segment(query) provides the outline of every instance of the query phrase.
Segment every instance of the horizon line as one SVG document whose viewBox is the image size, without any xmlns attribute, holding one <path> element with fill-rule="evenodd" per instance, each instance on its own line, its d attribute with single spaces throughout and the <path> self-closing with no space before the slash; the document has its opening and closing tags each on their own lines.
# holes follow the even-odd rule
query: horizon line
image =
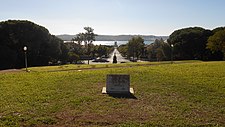
<svg viewBox="0 0 225 127">
<path fill-rule="evenodd" d="M 146 34 L 98 34 L 96 35 L 110 36 L 170 36 L 168 35 L 160 35 Z M 66 35 L 73 36 L 77 34 L 75 34 L 54 34 L 57 36 L 62 35 Z"/>
</svg>

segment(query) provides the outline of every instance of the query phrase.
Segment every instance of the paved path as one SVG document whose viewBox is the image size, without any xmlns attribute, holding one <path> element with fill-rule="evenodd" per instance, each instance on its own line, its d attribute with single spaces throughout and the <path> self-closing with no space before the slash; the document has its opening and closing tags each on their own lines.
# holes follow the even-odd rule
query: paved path
<svg viewBox="0 0 225 127">
<path fill-rule="evenodd" d="M 90 64 L 108 64 L 106 63 L 111 64 L 113 61 L 113 57 L 115 53 L 117 58 L 117 63 L 126 62 L 131 62 L 129 60 L 125 59 L 117 49 L 116 47 L 113 52 L 110 54 L 108 59 L 106 60 L 110 61 L 105 63 L 103 62 L 92 62 L 92 60 L 89 61 Z M 88 63 L 86 59 L 84 62 L 86 65 Z"/>
<path fill-rule="evenodd" d="M 129 60 L 125 59 L 117 49 L 116 47 L 113 52 L 108 56 L 110 56 L 107 60 L 110 62 L 108 63 L 112 63 L 113 62 L 113 58 L 114 54 L 115 54 L 117 58 L 117 62 L 119 63 L 124 62 L 131 62 Z"/>
</svg>

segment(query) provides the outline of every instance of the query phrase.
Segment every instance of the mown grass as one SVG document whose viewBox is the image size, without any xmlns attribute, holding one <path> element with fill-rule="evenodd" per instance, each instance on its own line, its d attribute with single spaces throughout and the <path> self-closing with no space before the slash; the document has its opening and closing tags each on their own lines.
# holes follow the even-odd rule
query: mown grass
<svg viewBox="0 0 225 127">
<path fill-rule="evenodd" d="M 75 69 L 76 65 L 66 65 L 74 69 L 68 69 L 68 71 L 57 69 L 60 66 L 50 67 L 30 68 L 31 72 L 5 73 L 0 74 L 0 126 L 78 126 L 120 126 L 124 127 L 131 126 L 225 126 L 225 62 L 180 62 L 180 64 L 165 64 L 153 63 L 157 66 L 139 66 L 125 67 L 85 70 L 79 71 Z M 134 89 L 136 99 L 122 98 L 116 98 L 112 96 L 101 94 L 102 87 L 105 86 L 106 74 L 131 74 L 131 85 Z M 101 67 L 106 65 L 96 65 L 95 68 Z M 88 68 L 90 65 L 81 65 Z M 120 66 L 118 65 L 107 65 L 109 66 Z"/>
<path fill-rule="evenodd" d="M 32 67 L 28 68 L 29 70 L 34 71 L 39 71 L 37 72 L 43 71 L 47 72 L 56 71 L 68 71 L 72 70 L 87 69 L 106 68 L 123 67 L 137 66 L 146 65 L 152 65 L 167 64 L 171 64 L 171 61 L 164 61 L 160 62 L 130 62 L 118 64 L 113 64 L 109 63 L 103 64 L 92 64 L 88 65 L 86 64 L 81 64 L 75 65 L 77 64 L 71 64 L 56 66 L 50 66 L 36 67 Z M 195 60 L 191 60 L 187 61 L 187 60 L 185 61 L 174 61 L 174 63 L 190 63 L 199 62 L 201 61 Z M 24 68 L 23 70 L 25 70 Z"/>
</svg>

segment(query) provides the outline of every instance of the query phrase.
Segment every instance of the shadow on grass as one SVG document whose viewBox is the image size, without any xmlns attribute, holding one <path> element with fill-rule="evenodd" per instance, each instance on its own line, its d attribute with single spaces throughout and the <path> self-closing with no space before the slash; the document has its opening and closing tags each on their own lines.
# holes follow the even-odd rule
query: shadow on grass
<svg viewBox="0 0 225 127">
<path fill-rule="evenodd" d="M 131 93 L 108 93 L 109 96 L 116 98 L 120 98 L 133 99 L 138 99 Z"/>
</svg>

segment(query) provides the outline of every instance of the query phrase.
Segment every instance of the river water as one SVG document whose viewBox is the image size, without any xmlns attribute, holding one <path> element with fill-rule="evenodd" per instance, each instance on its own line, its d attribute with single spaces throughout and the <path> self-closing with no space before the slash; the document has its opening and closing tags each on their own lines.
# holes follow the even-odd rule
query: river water
<svg viewBox="0 0 225 127">
<path fill-rule="evenodd" d="M 104 45 L 114 45 L 115 41 L 94 41 L 93 44 L 97 45 L 101 45 L 99 44 Z M 128 41 L 116 41 L 118 46 L 124 44 L 128 43 Z M 143 42 L 147 45 L 150 44 L 154 42 L 155 41 L 151 40 L 149 41 L 145 41 Z"/>
</svg>

